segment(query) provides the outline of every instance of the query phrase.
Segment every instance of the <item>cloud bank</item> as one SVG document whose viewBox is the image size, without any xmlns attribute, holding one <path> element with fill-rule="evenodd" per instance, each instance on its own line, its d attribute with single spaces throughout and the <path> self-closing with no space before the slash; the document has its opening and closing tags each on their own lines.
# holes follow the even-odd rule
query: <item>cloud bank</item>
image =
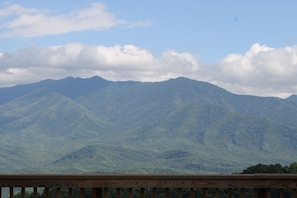
<svg viewBox="0 0 297 198">
<path fill-rule="evenodd" d="M 198 80 L 206 81 L 215 84 L 235 93 L 265 96 L 272 96 L 285 97 L 293 93 L 297 93 L 297 46 L 276 49 L 265 46 L 266 45 L 255 44 L 244 54 L 230 54 L 221 60 L 213 64 L 203 64 L 196 55 L 185 52 L 179 52 L 172 50 L 167 50 L 159 57 L 155 56 L 151 51 L 133 45 L 115 46 L 86 45 L 79 43 L 64 44 L 66 45 L 41 48 L 34 46 L 21 49 L 14 53 L 10 53 L 6 52 L 0 53 L 0 84 L 2 87 L 17 84 L 34 82 L 48 78 L 57 79 L 69 76 L 83 77 L 89 77 L 97 75 L 112 81 L 124 80 L 147 81 L 161 81 L 182 76 Z"/>
<path fill-rule="evenodd" d="M 297 46 L 276 49 L 270 48 L 264 45 L 254 44 L 244 55 L 238 54 L 230 54 L 214 66 L 213 70 L 215 74 L 211 77 L 211 81 L 216 82 L 220 85 L 228 89 L 237 93 L 264 95 L 274 95 L 284 97 L 297 92 Z"/>
<path fill-rule="evenodd" d="M 131 22 L 121 19 L 117 19 L 112 13 L 108 11 L 105 5 L 100 3 L 94 3 L 82 10 L 75 11 L 65 14 L 58 14 L 50 10 L 43 10 L 32 8 L 26 8 L 16 4 L 7 6 L 7 7 L 0 9 L 0 17 L 5 18 L 9 18 L 8 21 L 0 26 L 2 30 L 0 33 L 0 38 L 18 37 L 23 38 L 50 35 L 61 34 L 70 32 L 92 30 L 105 30 L 117 26 L 122 25 L 126 27 L 145 26 L 149 26 L 152 22 L 149 20 Z"/>
<path fill-rule="evenodd" d="M 188 53 L 181 53 L 171 50 L 164 52 L 161 58 L 156 58 L 149 50 L 143 49 L 133 45 L 115 46 L 110 47 L 93 45 L 88 45 L 77 43 L 72 43 L 61 46 L 57 46 L 45 48 L 38 48 L 34 46 L 22 49 L 15 53 L 1 53 L 0 58 L 0 85 L 16 84 L 35 79 L 40 80 L 48 78 L 60 78 L 68 76 L 90 77 L 96 75 L 112 80 L 126 80 L 149 81 L 160 81 L 179 76 L 188 76 L 188 72 L 195 73 L 198 71 L 200 66 L 196 57 Z"/>
</svg>

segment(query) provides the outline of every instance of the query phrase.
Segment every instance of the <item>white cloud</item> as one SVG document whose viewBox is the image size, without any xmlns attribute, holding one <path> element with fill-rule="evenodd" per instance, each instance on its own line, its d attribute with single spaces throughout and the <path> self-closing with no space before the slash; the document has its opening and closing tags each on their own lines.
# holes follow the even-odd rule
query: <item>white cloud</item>
<svg viewBox="0 0 297 198">
<path fill-rule="evenodd" d="M 185 76 L 199 70 L 199 66 L 197 58 L 188 53 L 179 53 L 172 50 L 166 51 L 160 59 L 156 58 L 149 50 L 143 49 L 133 45 L 118 46 L 118 45 L 110 47 L 93 45 L 87 45 L 76 43 L 72 43 L 61 46 L 57 46 L 45 48 L 38 48 L 34 46 L 22 49 L 15 53 L 2 53 L 0 60 L 0 85 L 5 85 L 36 81 L 49 78 L 55 79 L 69 76 L 90 77 L 96 75 L 112 80 L 128 80 L 151 81 L 159 81 L 183 75 Z"/>
<path fill-rule="evenodd" d="M 14 4 L 9 6 L 8 6 L 2 9 L 0 9 L 0 16 L 2 17 L 6 17 L 12 15 L 17 15 L 30 14 L 38 12 L 36 9 L 32 8 L 25 8 L 19 5 Z"/>
<path fill-rule="evenodd" d="M 231 54 L 212 67 L 212 75 L 210 80 L 228 89 L 237 93 L 263 95 L 271 95 L 286 96 L 292 93 L 297 93 L 296 84 L 297 86 L 297 46 L 278 49 L 274 49 L 260 44 L 254 44 L 244 55 L 236 54 Z"/>
<path fill-rule="evenodd" d="M 142 26 L 147 26 L 151 24 L 151 21 L 147 20 L 133 22 L 129 22 L 121 19 L 117 19 L 112 13 L 108 11 L 105 5 L 100 3 L 93 3 L 88 7 L 82 10 L 71 12 L 67 14 L 56 14 L 55 12 L 48 10 L 40 10 L 32 8 L 25 8 L 19 5 L 11 5 L 4 8 L 0 9 L 0 17 L 9 17 L 7 22 L 0 25 L 0 37 L 4 38 L 13 37 L 19 37 L 23 38 L 28 37 L 34 37 L 38 36 L 59 34 L 71 32 L 75 31 L 96 30 L 102 30 L 109 29 L 115 26 L 122 25 L 129 27 Z"/>
<path fill-rule="evenodd" d="M 268 96 L 275 96 L 284 97 L 297 92 L 297 46 L 277 49 L 258 44 L 254 44 L 245 54 L 230 54 L 223 59 L 212 65 L 202 64 L 196 55 L 185 52 L 181 53 L 173 50 L 168 50 L 163 53 L 161 57 L 156 57 L 151 51 L 132 45 L 127 45 L 121 46 L 117 45 L 108 47 L 97 45 L 87 45 L 79 43 L 71 43 L 66 45 L 40 48 L 34 46 L 22 49 L 14 53 L 0 53 L 0 86 L 6 86 L 16 84 L 34 82 L 41 80 L 50 78 L 57 79 L 68 76 L 89 77 L 96 75 L 111 80 L 161 81 L 180 76 L 206 81 L 215 84 L 235 93 Z"/>
</svg>

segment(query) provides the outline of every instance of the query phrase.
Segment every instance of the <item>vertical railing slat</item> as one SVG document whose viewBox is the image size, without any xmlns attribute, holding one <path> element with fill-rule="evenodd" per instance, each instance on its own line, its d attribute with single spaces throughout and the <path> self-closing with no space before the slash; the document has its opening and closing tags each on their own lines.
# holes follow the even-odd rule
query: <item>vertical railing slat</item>
<svg viewBox="0 0 297 198">
<path fill-rule="evenodd" d="M 240 189 L 241 194 L 241 198 L 245 198 L 245 189 L 243 188 Z"/>
<path fill-rule="evenodd" d="M 128 189 L 129 197 L 129 198 L 133 198 L 133 189 L 131 188 Z"/>
<path fill-rule="evenodd" d="M 104 198 L 108 198 L 108 188 L 104 188 L 103 192 L 104 196 L 103 194 Z"/>
<path fill-rule="evenodd" d="M 178 188 L 177 191 L 177 197 L 180 198 L 182 197 L 182 188 Z"/>
<path fill-rule="evenodd" d="M 37 196 L 37 187 L 33 187 L 33 197 L 36 198 L 37 198 L 38 194 Z"/>
<path fill-rule="evenodd" d="M 13 187 L 10 187 L 10 196 L 9 194 L 10 198 L 13 198 L 14 191 L 13 193 L 14 190 Z"/>
<path fill-rule="evenodd" d="M 207 189 L 205 188 L 202 189 L 202 194 L 203 198 L 207 198 Z"/>
<path fill-rule="evenodd" d="M 258 189 L 254 189 L 255 197 L 256 198 L 268 198 L 269 194 L 268 196 L 269 192 L 269 189 L 265 188 L 256 188 Z"/>
<path fill-rule="evenodd" d="M 170 198 L 170 189 L 169 188 L 165 188 L 165 196 L 166 198 Z"/>
<path fill-rule="evenodd" d="M 140 191 L 140 197 L 143 198 L 144 198 L 144 188 L 141 188 Z"/>
<path fill-rule="evenodd" d="M 25 198 L 25 187 L 22 187 L 21 190 L 21 198 Z"/>
<path fill-rule="evenodd" d="M 232 188 L 228 188 L 228 198 L 232 198 Z"/>
<path fill-rule="evenodd" d="M 157 197 L 157 193 L 156 188 L 152 188 L 152 196 L 150 197 L 155 198 Z"/>
<path fill-rule="evenodd" d="M 215 197 L 218 198 L 220 197 L 220 190 L 221 189 L 217 188 L 215 190 Z"/>
<path fill-rule="evenodd" d="M 59 186 L 56 190 L 56 198 L 61 198 L 61 188 Z"/>
<path fill-rule="evenodd" d="M 49 198 L 49 188 L 47 187 L 46 186 L 44 190 L 45 198 Z"/>
<path fill-rule="evenodd" d="M 194 194 L 195 196 L 194 192 L 194 188 L 190 188 L 190 198 L 194 198 Z"/>
<path fill-rule="evenodd" d="M 177 191 L 178 189 L 178 198 L 182 198 L 182 188 L 178 188 Z"/>
<path fill-rule="evenodd" d="M 121 196 L 121 189 L 119 188 L 117 188 L 116 191 L 117 196 L 115 197 L 120 198 Z"/>
<path fill-rule="evenodd" d="M 85 189 L 84 188 L 80 188 L 80 198 L 84 198 L 85 196 Z"/>
<path fill-rule="evenodd" d="M 93 198 L 102 198 L 102 188 L 93 188 Z"/>
<path fill-rule="evenodd" d="M 258 189 L 254 188 L 253 190 L 254 194 L 254 198 L 258 198 Z"/>
<path fill-rule="evenodd" d="M 68 188 L 68 198 L 73 198 L 73 189 L 72 188 Z"/>
<path fill-rule="evenodd" d="M 97 188 L 92 188 L 92 198 L 97 198 L 98 197 L 97 192 Z"/>
<path fill-rule="evenodd" d="M 293 189 L 293 198 L 297 198 L 297 190 L 295 189 Z"/>
<path fill-rule="evenodd" d="M 282 188 L 278 191 L 280 191 L 280 198 L 284 198 L 284 189 Z"/>
<path fill-rule="evenodd" d="M 267 198 L 271 198 L 271 189 L 269 187 L 267 190 Z"/>
</svg>

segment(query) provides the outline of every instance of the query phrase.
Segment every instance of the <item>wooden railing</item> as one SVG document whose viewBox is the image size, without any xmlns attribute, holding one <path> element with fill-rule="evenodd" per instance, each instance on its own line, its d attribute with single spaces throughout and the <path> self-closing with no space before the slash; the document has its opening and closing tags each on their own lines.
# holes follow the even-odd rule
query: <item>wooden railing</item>
<svg viewBox="0 0 297 198">
<path fill-rule="evenodd" d="M 280 198 L 289 197 L 297 198 L 297 174 L 264 174 L 242 175 L 237 174 L 235 175 L 0 175 L 0 197 L 5 197 L 3 191 L 7 190 L 7 197 L 13 198 L 17 194 L 21 197 L 26 197 L 27 190 L 36 198 L 42 196 L 46 198 L 55 197 L 65 197 L 65 191 L 67 198 L 76 197 L 87 197 L 87 189 L 92 198 L 111 197 L 154 197 L 201 197 L 205 198 L 209 196 L 216 197 L 255 197 L 262 198 L 271 197 L 271 194 L 276 192 Z M 284 195 L 288 190 L 290 195 Z M 80 195 L 74 195 L 76 191 Z"/>
</svg>

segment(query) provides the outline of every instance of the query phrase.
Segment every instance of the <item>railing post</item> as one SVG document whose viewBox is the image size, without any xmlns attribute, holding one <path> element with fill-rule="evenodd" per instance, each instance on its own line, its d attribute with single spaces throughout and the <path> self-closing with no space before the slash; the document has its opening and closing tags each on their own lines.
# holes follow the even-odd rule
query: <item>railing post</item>
<svg viewBox="0 0 297 198">
<path fill-rule="evenodd" d="M 284 190 L 282 187 L 280 190 L 280 198 L 284 198 L 284 193 L 285 195 Z"/>
<path fill-rule="evenodd" d="M 178 188 L 177 191 L 178 189 L 177 193 L 178 191 L 177 196 L 178 198 L 182 198 L 182 188 Z"/>
<path fill-rule="evenodd" d="M 297 198 L 297 190 L 295 189 L 293 189 L 293 198 Z"/>
<path fill-rule="evenodd" d="M 93 188 L 93 198 L 102 198 L 102 188 Z"/>
<path fill-rule="evenodd" d="M 33 190 L 33 197 L 36 198 L 38 197 L 37 187 L 34 187 Z"/>
<path fill-rule="evenodd" d="M 208 189 L 204 188 L 202 190 L 202 197 L 205 198 L 207 197 L 207 190 Z"/>
<path fill-rule="evenodd" d="M 128 192 L 129 196 L 128 194 L 129 198 L 133 198 L 133 189 L 132 188 L 128 188 Z"/>
<path fill-rule="evenodd" d="M 21 198 L 25 198 L 25 187 L 22 187 L 21 190 Z"/>
<path fill-rule="evenodd" d="M 255 189 L 254 193 L 255 191 L 255 198 L 270 198 L 270 193 L 269 189 L 265 188 L 258 188 L 260 189 Z"/>
<path fill-rule="evenodd" d="M 121 197 L 121 189 L 120 188 L 116 188 L 116 197 L 119 198 Z"/>
<path fill-rule="evenodd" d="M 270 198 L 271 198 L 271 189 L 268 188 L 267 191 L 267 197 Z"/>
<path fill-rule="evenodd" d="M 240 189 L 241 194 L 241 198 L 245 198 L 245 189 L 243 188 Z"/>
<path fill-rule="evenodd" d="M 49 198 L 49 188 L 47 187 L 46 186 L 44 190 L 45 198 Z"/>
<path fill-rule="evenodd" d="M 218 198 L 220 197 L 220 190 L 221 189 L 217 188 L 215 190 L 215 197 Z"/>
<path fill-rule="evenodd" d="M 104 192 L 103 195 L 104 193 L 104 198 L 108 198 L 108 188 L 104 188 Z"/>
<path fill-rule="evenodd" d="M 141 188 L 140 191 L 140 197 L 143 198 L 144 198 L 145 193 L 144 192 L 144 188 Z"/>
<path fill-rule="evenodd" d="M 61 188 L 59 186 L 56 190 L 56 198 L 61 198 Z"/>
<path fill-rule="evenodd" d="M 156 188 L 152 188 L 152 196 L 150 197 L 155 198 L 157 197 L 157 192 Z"/>
<path fill-rule="evenodd" d="M 190 198 L 194 198 L 194 194 L 195 196 L 194 192 L 194 188 L 190 188 Z"/>
<path fill-rule="evenodd" d="M 228 198 L 232 198 L 232 188 L 228 188 Z"/>
<path fill-rule="evenodd" d="M 73 196 L 73 189 L 72 188 L 68 188 L 68 198 L 72 198 Z"/>
<path fill-rule="evenodd" d="M 80 188 L 80 198 L 84 198 L 85 194 L 84 188 Z"/>
<path fill-rule="evenodd" d="M 10 187 L 10 193 L 9 197 L 12 198 L 13 198 L 13 193 L 14 195 L 13 188 L 14 187 Z"/>
<path fill-rule="evenodd" d="M 170 189 L 169 188 L 165 188 L 165 196 L 166 198 L 170 198 Z"/>
</svg>

